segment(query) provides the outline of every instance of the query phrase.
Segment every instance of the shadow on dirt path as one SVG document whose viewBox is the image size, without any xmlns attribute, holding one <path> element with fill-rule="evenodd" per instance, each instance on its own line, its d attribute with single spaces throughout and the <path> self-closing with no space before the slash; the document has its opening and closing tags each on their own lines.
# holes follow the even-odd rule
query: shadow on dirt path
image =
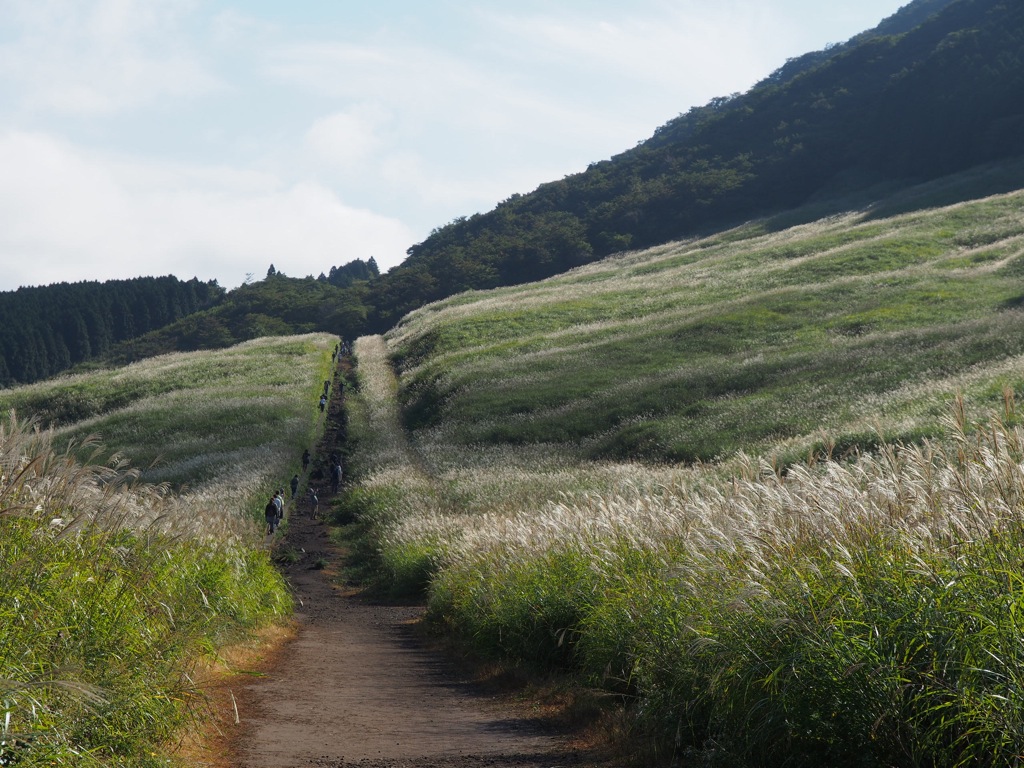
<svg viewBox="0 0 1024 768">
<path fill-rule="evenodd" d="M 236 691 L 240 724 L 232 745 L 232 764 L 241 768 L 297 768 L 301 766 L 383 768 L 467 768 L 516 766 L 544 768 L 584 764 L 581 758 L 536 721 L 518 716 L 464 679 L 444 657 L 421 644 L 412 628 L 423 612 L 420 607 L 375 604 L 353 591 L 336 585 L 330 577 L 341 557 L 330 541 L 327 526 L 313 517 L 309 497 L 300 497 L 292 506 L 284 540 L 278 547 L 289 554 L 285 570 L 298 604 L 296 636 L 279 653 L 263 674 Z M 330 406 L 324 444 L 317 449 L 320 465 L 344 437 L 339 386 Z M 321 493 L 321 512 L 329 503 L 329 493 Z"/>
</svg>

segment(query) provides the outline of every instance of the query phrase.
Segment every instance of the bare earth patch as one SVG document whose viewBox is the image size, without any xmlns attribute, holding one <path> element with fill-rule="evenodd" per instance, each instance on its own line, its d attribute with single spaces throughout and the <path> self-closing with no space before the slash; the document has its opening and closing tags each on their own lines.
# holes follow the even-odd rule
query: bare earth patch
<svg viewBox="0 0 1024 768">
<path fill-rule="evenodd" d="M 285 567 L 299 604 L 296 637 L 285 644 L 261 676 L 251 677 L 245 684 L 233 686 L 240 722 L 232 740 L 231 764 L 244 768 L 289 768 L 301 766 L 383 768 L 476 768 L 480 766 L 580 766 L 587 762 L 543 722 L 522 716 L 460 675 L 453 664 L 418 640 L 413 626 L 422 612 L 420 607 L 376 604 L 332 584 L 324 565 L 336 557 L 324 525 L 311 519 L 308 509 L 298 509 L 289 521 L 287 544 L 299 558 Z"/>
</svg>

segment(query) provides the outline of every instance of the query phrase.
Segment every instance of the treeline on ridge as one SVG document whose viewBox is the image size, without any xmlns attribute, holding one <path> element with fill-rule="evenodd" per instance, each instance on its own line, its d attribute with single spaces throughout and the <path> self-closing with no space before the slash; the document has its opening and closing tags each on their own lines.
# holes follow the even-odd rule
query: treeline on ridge
<svg viewBox="0 0 1024 768">
<path fill-rule="evenodd" d="M 356 259 L 341 266 L 331 267 L 328 273 L 316 277 L 290 278 L 271 265 L 264 280 L 244 284 L 226 294 L 216 305 L 183 318 L 167 326 L 119 344 L 103 356 L 106 363 L 123 364 L 169 352 L 221 348 L 259 337 L 324 332 L 347 338 L 360 333 L 366 324 L 369 286 L 380 274 L 375 258 L 366 260 Z"/>
<path fill-rule="evenodd" d="M 373 257 L 366 261 L 357 259 L 315 278 L 290 279 L 271 266 L 266 280 L 248 284 L 227 292 L 214 281 L 203 283 L 194 278 L 186 282 L 170 277 L 56 284 L 0 293 L 0 386 L 26 384 L 95 363 L 118 365 L 170 352 L 220 348 L 258 337 L 324 331 L 343 336 L 365 324 L 367 285 L 380 274 Z"/>
<path fill-rule="evenodd" d="M 15 291 L 0 293 L 0 386 L 31 382 L 55 375 L 73 366 L 105 355 L 119 342 L 139 336 L 210 306 L 222 298 L 224 291 L 214 282 L 184 281 L 172 276 L 94 282 L 62 283 L 41 287 L 22 287 Z"/>
</svg>

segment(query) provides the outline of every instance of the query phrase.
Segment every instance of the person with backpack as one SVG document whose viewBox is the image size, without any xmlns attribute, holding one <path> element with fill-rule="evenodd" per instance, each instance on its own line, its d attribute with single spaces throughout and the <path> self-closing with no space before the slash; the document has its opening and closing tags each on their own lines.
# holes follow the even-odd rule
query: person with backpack
<svg viewBox="0 0 1024 768">
<path fill-rule="evenodd" d="M 275 501 L 276 497 L 271 497 L 265 508 L 265 518 L 269 534 L 273 534 L 276 530 L 278 523 L 278 507 Z"/>
<path fill-rule="evenodd" d="M 336 462 L 332 468 L 331 473 L 332 489 L 332 493 L 337 494 L 340 488 L 343 476 L 343 471 L 340 462 Z"/>
<path fill-rule="evenodd" d="M 284 515 L 284 492 L 283 488 L 279 488 L 275 494 L 273 499 L 277 512 L 277 520 L 278 526 L 283 519 Z"/>
</svg>

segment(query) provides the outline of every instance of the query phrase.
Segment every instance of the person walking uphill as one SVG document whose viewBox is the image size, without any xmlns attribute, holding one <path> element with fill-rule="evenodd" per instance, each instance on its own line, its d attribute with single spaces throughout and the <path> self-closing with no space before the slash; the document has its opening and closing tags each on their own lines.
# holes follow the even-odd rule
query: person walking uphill
<svg viewBox="0 0 1024 768">
<path fill-rule="evenodd" d="M 277 514 L 277 520 L 278 526 L 283 519 L 284 515 L 284 488 L 279 488 L 276 492 L 272 500 L 272 501 L 275 506 Z"/>
<path fill-rule="evenodd" d="M 340 462 L 335 462 L 331 471 L 332 493 L 337 494 L 340 488 L 341 482 L 342 482 L 343 472 Z"/>
<path fill-rule="evenodd" d="M 276 530 L 278 523 L 278 507 L 275 501 L 276 497 L 271 497 L 265 508 L 265 518 L 269 534 L 273 534 Z"/>
<path fill-rule="evenodd" d="M 296 496 L 300 480 L 298 474 L 294 474 L 290 482 L 291 493 L 291 497 L 294 499 Z"/>
</svg>

